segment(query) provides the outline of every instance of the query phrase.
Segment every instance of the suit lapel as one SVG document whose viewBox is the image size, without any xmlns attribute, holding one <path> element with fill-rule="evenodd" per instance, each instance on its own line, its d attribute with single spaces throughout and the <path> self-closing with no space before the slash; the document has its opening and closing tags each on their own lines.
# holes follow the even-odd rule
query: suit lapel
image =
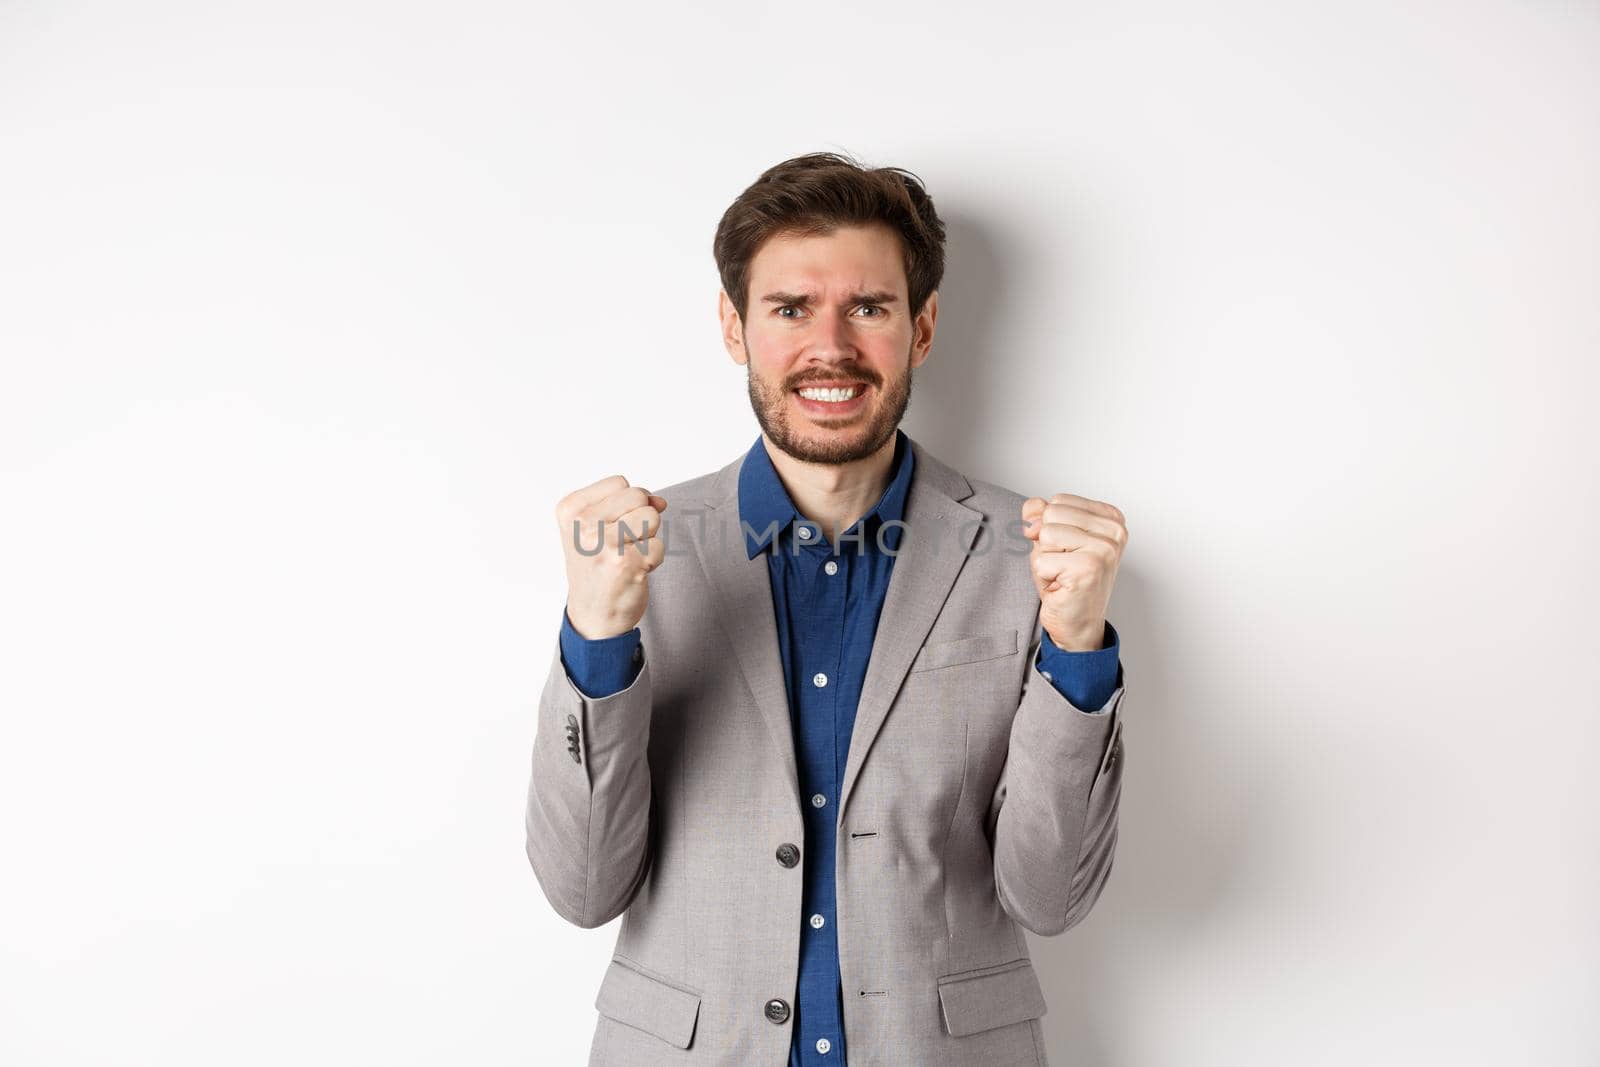
<svg viewBox="0 0 1600 1067">
<path fill-rule="evenodd" d="M 979 532 L 980 513 L 958 502 L 972 493 L 966 478 L 931 456 L 913 440 L 916 462 L 906 500 L 904 519 L 906 525 L 890 577 L 853 726 L 836 819 L 840 826 L 855 782 L 911 664 L 936 619 Z"/>
<path fill-rule="evenodd" d="M 916 461 L 906 499 L 902 537 L 883 605 L 857 709 L 838 806 L 840 820 L 861 767 L 918 650 L 927 636 L 978 534 L 980 513 L 958 502 L 972 494 L 968 480 L 911 441 Z M 738 513 L 737 486 L 743 457 L 720 469 L 707 494 L 707 524 L 702 536 L 691 539 L 715 600 L 716 615 L 780 755 L 781 773 L 799 805 L 798 776 L 790 711 L 776 629 L 768 563 L 764 553 L 748 559 Z"/>
<path fill-rule="evenodd" d="M 695 540 L 695 546 L 715 600 L 715 615 L 726 636 L 780 756 L 781 771 L 798 808 L 799 787 L 790 713 L 776 626 L 767 557 L 764 553 L 748 558 L 738 510 L 737 487 L 742 458 L 721 469 L 707 498 L 707 523 L 703 536 Z"/>
</svg>

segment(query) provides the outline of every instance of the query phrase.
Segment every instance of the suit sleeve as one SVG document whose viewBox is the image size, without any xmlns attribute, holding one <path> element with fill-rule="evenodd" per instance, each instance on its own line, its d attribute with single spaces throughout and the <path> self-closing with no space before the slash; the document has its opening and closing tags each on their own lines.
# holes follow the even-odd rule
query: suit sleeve
<svg viewBox="0 0 1600 1067">
<path fill-rule="evenodd" d="M 647 755 L 652 705 L 649 660 L 638 643 L 630 680 L 617 691 L 590 697 L 574 683 L 563 662 L 562 641 L 558 637 L 538 704 L 525 822 L 527 856 L 542 891 L 558 914 L 581 928 L 599 927 L 623 914 L 648 872 L 652 812 L 650 772 Z"/>
<path fill-rule="evenodd" d="M 1109 875 L 1114 857 L 1122 770 L 1121 705 L 1125 692 L 1122 664 L 1117 662 L 1113 690 L 1101 708 L 1088 710 L 1075 705 L 1043 675 L 1038 664 L 1041 641 L 1048 639 L 1036 622 L 1020 703 L 1012 726 L 1007 759 L 991 800 L 987 826 L 993 847 L 995 888 L 1001 905 L 1019 924 L 1041 935 L 1056 935 L 1079 923 L 1093 907 Z"/>
</svg>

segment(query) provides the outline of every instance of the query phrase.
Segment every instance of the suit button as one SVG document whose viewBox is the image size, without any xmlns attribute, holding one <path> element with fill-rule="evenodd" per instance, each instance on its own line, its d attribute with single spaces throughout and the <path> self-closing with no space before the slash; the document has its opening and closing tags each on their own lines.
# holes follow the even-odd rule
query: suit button
<svg viewBox="0 0 1600 1067">
<path fill-rule="evenodd" d="M 776 858 L 781 865 L 787 868 L 793 868 L 799 861 L 800 854 L 797 845 L 785 842 L 776 849 Z"/>
<path fill-rule="evenodd" d="M 773 998 L 765 1004 L 765 1017 L 776 1024 L 782 1024 L 788 1020 L 790 1012 L 789 1005 L 783 999 Z"/>
</svg>

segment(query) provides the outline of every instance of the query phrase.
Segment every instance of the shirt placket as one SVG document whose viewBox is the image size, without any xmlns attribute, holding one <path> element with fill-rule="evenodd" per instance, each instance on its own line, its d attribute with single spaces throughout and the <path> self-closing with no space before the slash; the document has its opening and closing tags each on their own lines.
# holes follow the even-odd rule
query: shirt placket
<svg viewBox="0 0 1600 1067">
<path fill-rule="evenodd" d="M 848 559 L 835 554 L 826 541 L 804 547 L 794 562 L 805 583 L 799 617 L 793 621 L 804 635 L 800 674 L 802 741 L 805 754 L 805 805 L 808 847 L 803 854 L 807 866 L 802 923 L 802 1002 L 797 1021 L 801 1028 L 801 1062 L 818 1067 L 836 1067 L 844 1062 L 843 1022 L 838 987 L 838 956 L 835 921 L 835 819 L 840 773 L 838 762 L 841 690 Z"/>
</svg>

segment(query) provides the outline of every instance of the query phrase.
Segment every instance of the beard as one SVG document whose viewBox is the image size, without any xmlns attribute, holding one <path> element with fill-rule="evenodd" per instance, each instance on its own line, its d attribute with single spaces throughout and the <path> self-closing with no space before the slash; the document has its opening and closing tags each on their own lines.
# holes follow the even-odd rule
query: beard
<svg viewBox="0 0 1600 1067">
<path fill-rule="evenodd" d="M 857 461 L 873 455 L 891 440 L 908 407 L 912 388 L 912 372 L 909 347 L 905 373 L 883 383 L 867 378 L 861 370 L 843 370 L 836 376 L 877 386 L 875 406 L 858 423 L 836 429 L 797 429 L 791 422 L 790 387 L 772 385 L 756 375 L 753 356 L 746 361 L 750 402 L 762 431 L 783 452 L 801 462 L 837 465 Z"/>
</svg>

